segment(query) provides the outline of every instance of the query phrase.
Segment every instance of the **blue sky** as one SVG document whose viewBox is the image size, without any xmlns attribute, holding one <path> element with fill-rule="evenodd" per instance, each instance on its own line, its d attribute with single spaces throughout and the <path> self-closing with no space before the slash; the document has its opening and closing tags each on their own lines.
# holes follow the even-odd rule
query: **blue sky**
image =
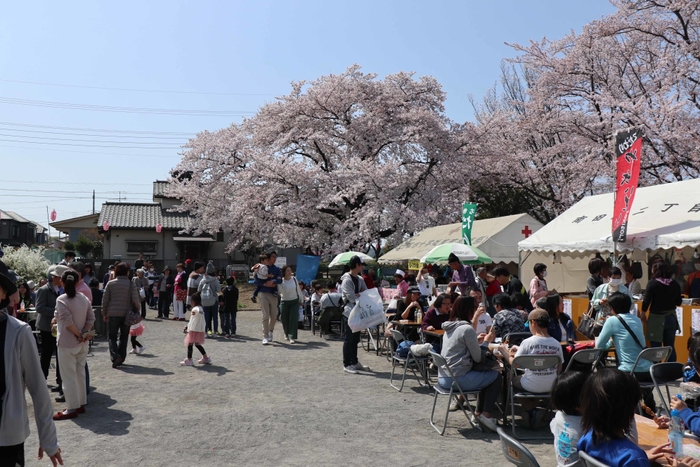
<svg viewBox="0 0 700 467">
<path fill-rule="evenodd" d="M 403 70 L 436 77 L 447 94 L 447 115 L 460 123 L 472 118 L 468 95 L 479 98 L 498 81 L 501 59 L 516 55 L 506 44 L 561 37 L 614 10 L 607 0 L 567 1 L 540 0 L 448 1 L 389 0 L 208 1 L 153 1 L 143 2 L 7 2 L 0 20 L 0 208 L 46 224 L 46 206 L 57 211 L 59 220 L 91 212 L 91 190 L 97 190 L 97 210 L 103 200 L 122 197 L 132 201 L 149 201 L 150 182 L 164 178 L 178 160 L 178 146 L 197 131 L 218 129 L 253 113 L 262 104 L 288 92 L 290 82 L 341 72 L 354 63 L 381 76 Z M 226 111 L 227 115 L 193 116 L 189 111 L 176 115 L 153 114 L 154 109 Z M 117 112 L 115 107 L 148 109 L 145 113 Z M 106 106 L 109 111 L 95 111 L 93 106 Z"/>
</svg>

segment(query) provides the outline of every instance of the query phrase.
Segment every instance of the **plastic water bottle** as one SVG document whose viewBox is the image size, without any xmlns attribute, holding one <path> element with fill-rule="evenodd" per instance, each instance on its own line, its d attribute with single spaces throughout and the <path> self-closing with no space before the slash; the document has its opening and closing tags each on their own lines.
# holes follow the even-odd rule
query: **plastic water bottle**
<svg viewBox="0 0 700 467">
<path fill-rule="evenodd" d="M 678 458 L 683 455 L 683 435 L 684 431 L 683 422 L 679 411 L 674 409 L 675 410 L 671 410 L 671 414 L 668 438 L 672 448 Z"/>
</svg>

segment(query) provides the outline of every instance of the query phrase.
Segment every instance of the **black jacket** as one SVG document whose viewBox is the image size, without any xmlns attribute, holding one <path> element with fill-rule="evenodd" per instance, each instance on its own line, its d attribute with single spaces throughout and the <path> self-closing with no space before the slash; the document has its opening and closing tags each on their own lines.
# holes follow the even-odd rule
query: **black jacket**
<svg viewBox="0 0 700 467">
<path fill-rule="evenodd" d="M 224 305 L 223 312 L 230 313 L 236 313 L 238 304 L 239 295 L 239 291 L 235 285 L 228 287 L 223 289 Z"/>
</svg>

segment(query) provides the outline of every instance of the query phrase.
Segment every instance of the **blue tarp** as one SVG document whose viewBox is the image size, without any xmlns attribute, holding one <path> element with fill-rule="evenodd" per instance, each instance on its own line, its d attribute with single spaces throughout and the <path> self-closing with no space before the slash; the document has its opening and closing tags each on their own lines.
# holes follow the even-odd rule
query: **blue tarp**
<svg viewBox="0 0 700 467">
<path fill-rule="evenodd" d="M 307 285 L 316 278 L 321 257 L 312 255 L 297 255 L 296 273 L 296 277 L 298 281 L 306 283 Z"/>
</svg>

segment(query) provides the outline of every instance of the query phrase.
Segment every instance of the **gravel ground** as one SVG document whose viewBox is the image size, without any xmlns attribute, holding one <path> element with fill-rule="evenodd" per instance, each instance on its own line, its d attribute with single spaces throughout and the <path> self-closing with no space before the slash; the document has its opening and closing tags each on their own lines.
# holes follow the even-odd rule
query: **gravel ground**
<svg viewBox="0 0 700 467">
<path fill-rule="evenodd" d="M 310 331 L 300 331 L 300 343 L 292 346 L 281 341 L 281 326 L 276 327 L 275 344 L 262 347 L 259 310 L 238 312 L 238 339 L 208 339 L 204 346 L 214 364 L 180 368 L 179 363 L 186 355 L 182 322 L 147 319 L 141 341 L 148 349 L 142 356 L 129 355 L 123 367 L 111 369 L 105 339 L 98 339 L 89 358 L 92 391 L 86 413 L 73 420 L 56 422 L 66 466 L 181 466 L 268 465 L 301 466 L 397 464 L 406 466 L 431 465 L 503 465 L 505 461 L 497 436 L 472 429 L 461 413 L 451 413 L 446 434 L 441 438 L 428 423 L 433 400 L 428 390 L 418 388 L 415 380 L 409 380 L 401 394 L 389 386 L 390 364 L 385 357 L 359 349 L 360 360 L 375 372 L 353 376 L 342 371 L 342 342 L 314 337 Z M 552 441 L 525 442 L 543 467 L 555 465 Z M 49 464 L 35 460 L 37 445 L 35 424 L 26 443 L 27 466 Z M 447 398 L 441 398 L 437 409 L 443 413 Z M 65 405 L 53 403 L 57 411 Z"/>
</svg>

